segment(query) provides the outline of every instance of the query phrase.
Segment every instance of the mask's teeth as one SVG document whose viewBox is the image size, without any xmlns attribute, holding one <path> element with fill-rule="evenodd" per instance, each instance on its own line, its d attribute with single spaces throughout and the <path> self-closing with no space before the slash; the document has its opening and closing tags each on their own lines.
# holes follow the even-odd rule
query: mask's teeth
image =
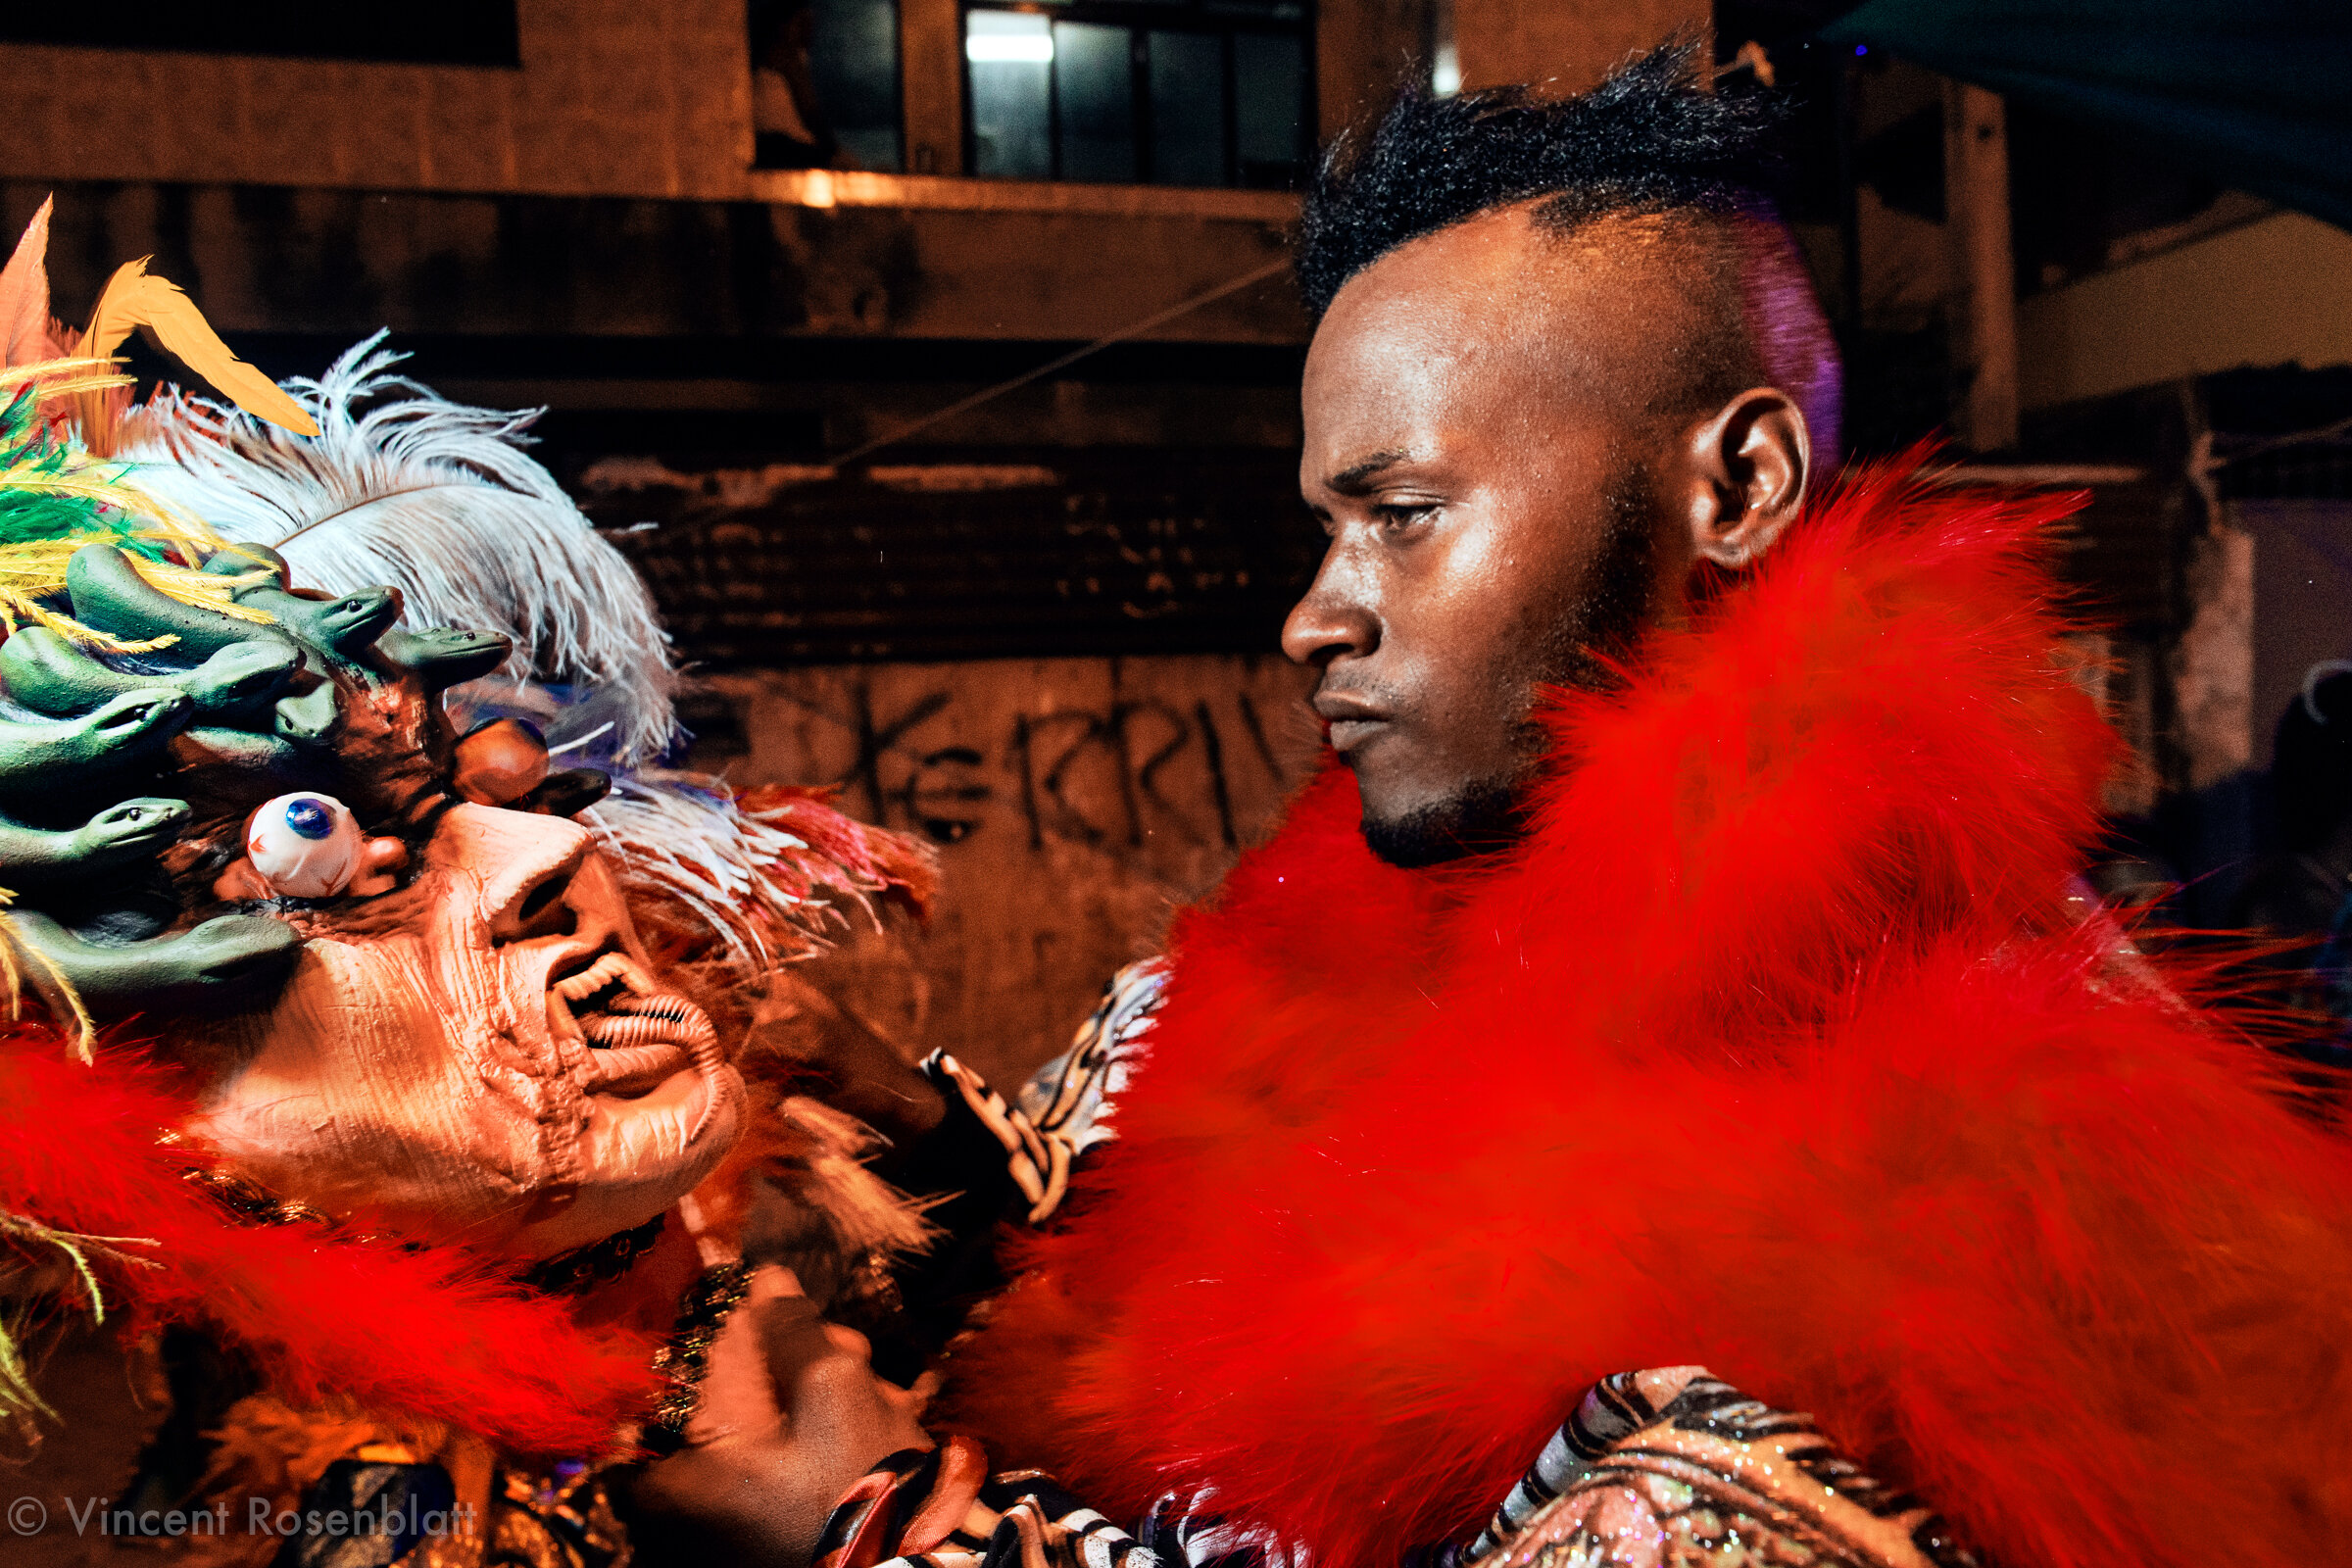
<svg viewBox="0 0 2352 1568">
<path fill-rule="evenodd" d="M 634 990 L 640 989 L 638 981 L 630 979 L 635 969 L 624 955 L 608 953 L 585 970 L 558 982 L 551 988 L 551 993 L 569 1002 L 583 1001 L 617 979 Z"/>
</svg>

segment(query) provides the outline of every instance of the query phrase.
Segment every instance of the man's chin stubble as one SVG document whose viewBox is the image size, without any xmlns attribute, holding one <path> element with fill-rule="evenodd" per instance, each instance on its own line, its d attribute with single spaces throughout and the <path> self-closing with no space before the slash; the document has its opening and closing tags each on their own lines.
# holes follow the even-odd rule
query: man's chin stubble
<svg viewBox="0 0 2352 1568">
<path fill-rule="evenodd" d="M 1403 869 L 1421 868 L 1508 849 L 1523 833 L 1525 809 L 1521 793 L 1505 784 L 1477 785 L 1443 800 L 1425 804 L 1396 816 L 1378 817 L 1367 811 L 1360 824 L 1365 844 L 1378 858 Z"/>
</svg>

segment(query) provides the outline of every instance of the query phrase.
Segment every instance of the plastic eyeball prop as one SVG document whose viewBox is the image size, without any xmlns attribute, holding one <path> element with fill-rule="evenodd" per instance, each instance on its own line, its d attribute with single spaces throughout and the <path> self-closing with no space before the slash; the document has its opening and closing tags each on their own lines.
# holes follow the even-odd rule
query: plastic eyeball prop
<svg viewBox="0 0 2352 1568">
<path fill-rule="evenodd" d="M 245 835 L 246 854 L 255 871 L 274 896 L 309 899 L 331 897 L 348 889 L 362 868 L 365 839 L 349 808 L 331 796 L 299 792 L 274 798 L 257 808 L 248 819 Z"/>
</svg>

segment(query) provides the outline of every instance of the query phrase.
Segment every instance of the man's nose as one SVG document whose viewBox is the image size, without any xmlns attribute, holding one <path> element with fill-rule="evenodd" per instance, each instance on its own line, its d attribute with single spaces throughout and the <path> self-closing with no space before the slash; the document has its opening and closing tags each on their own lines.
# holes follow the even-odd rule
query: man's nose
<svg viewBox="0 0 2352 1568">
<path fill-rule="evenodd" d="M 1380 621 L 1363 587 L 1361 570 L 1335 546 L 1327 555 L 1312 585 L 1286 617 L 1281 637 L 1282 651 L 1295 662 L 1321 668 L 1341 659 L 1362 658 L 1374 651 L 1380 640 Z"/>
</svg>

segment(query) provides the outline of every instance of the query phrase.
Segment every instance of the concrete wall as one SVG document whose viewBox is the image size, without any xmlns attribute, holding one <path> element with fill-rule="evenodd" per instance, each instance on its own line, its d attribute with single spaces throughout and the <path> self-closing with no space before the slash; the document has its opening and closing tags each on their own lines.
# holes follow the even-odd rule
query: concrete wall
<svg viewBox="0 0 2352 1568">
<path fill-rule="evenodd" d="M 944 903 L 927 928 L 853 933 L 814 971 L 911 1057 L 943 1045 L 1000 1081 L 1015 1080 L 1063 1046 L 1116 967 L 1155 951 L 1171 911 L 1213 887 L 1240 848 L 1261 837 L 1312 766 L 1318 732 L 1302 702 L 1310 675 L 1273 656 L 1015 661 L 813 668 L 711 677 L 708 684 L 733 707 L 743 734 L 733 755 L 697 753 L 697 764 L 722 768 L 737 784 L 836 782 L 852 814 L 922 834 L 939 846 L 947 880 Z"/>
<path fill-rule="evenodd" d="M 2021 401 L 2029 408 L 2052 406 L 2246 366 L 2299 365 L 2307 368 L 2352 364 L 2352 234 L 2301 214 L 2283 212 L 2025 299 L 2019 306 Z"/>
<path fill-rule="evenodd" d="M 733 198 L 798 186 L 753 171 L 749 68 L 742 0 L 669 0 L 658 7 L 604 0 L 519 0 L 520 69 L 374 64 L 0 45 L 0 97 L 10 103 L 12 135 L 0 152 L 0 171 L 54 179 L 202 180 L 423 190 Z M 1324 0 L 1314 24 L 1320 131 L 1330 135 L 1385 95 L 1411 59 L 1427 59 L 1437 0 Z M 908 173 L 949 177 L 962 172 L 962 67 L 958 0 L 901 0 L 902 117 Z M 1556 18 L 1542 25 L 1546 46 L 1559 43 Z M 1624 27 L 1602 11 L 1612 43 Z"/>
<path fill-rule="evenodd" d="M 112 269 L 140 254 L 193 294 L 219 330 L 361 334 L 382 324 L 403 332 L 662 337 L 880 336 L 1070 340 L 1103 334 L 1250 272 L 1277 269 L 1255 284 L 1172 319 L 1150 335 L 1162 342 L 1298 343 L 1305 323 L 1286 277 L 1280 219 L 1054 210 L 944 211 L 933 208 L 353 190 L 328 186 L 88 182 L 0 181 L 0 224 L 10 244 L 45 195 L 58 194 L 50 251 L 56 312 L 79 322 Z"/>
<path fill-rule="evenodd" d="M 0 45 L 0 100 L 10 106 L 0 164 L 9 239 L 51 187 L 69 189 L 55 245 L 69 273 L 84 249 L 103 270 L 147 251 L 227 330 L 450 330 L 421 318 L 475 318 L 460 331 L 669 333 L 744 331 L 747 310 L 793 332 L 1074 340 L 1106 333 L 1275 262 L 1298 203 L 1286 193 L 958 180 L 960 60 L 953 0 L 905 0 L 906 122 L 918 175 L 754 170 L 743 0 L 674 0 L 658 8 L 595 0 L 520 0 L 520 69 L 441 67 Z M 1276 275 L 1146 334 L 1160 341 L 1302 342 L 1304 325 L 1284 278 Z M 58 307 L 72 320 L 87 302 L 61 288 Z M 200 251 L 201 279 L 170 270 Z"/>
<path fill-rule="evenodd" d="M 1297 202 L 1285 194 L 960 179 L 962 78 L 956 0 L 902 0 L 903 109 L 911 173 L 753 171 L 749 71 L 741 0 L 519 0 L 519 68 L 449 67 L 0 45 L 0 99 L 10 106 L 0 164 L 11 225 L 52 185 L 80 185 L 97 212 L 60 224 L 108 232 L 106 268 L 128 255 L 203 251 L 204 279 L 180 277 L 225 329 L 309 330 L 320 293 L 301 285 L 319 267 L 351 275 L 327 331 L 415 326 L 412 317 L 474 313 L 514 331 L 728 331 L 717 317 L 741 290 L 703 274 L 760 250 L 781 261 L 757 282 L 789 331 L 1072 340 L 1102 334 L 1276 261 Z M 1707 9 L 1689 0 L 1564 4 L 1457 0 L 1455 31 L 1467 82 L 1547 79 L 1566 91 L 1681 26 L 1704 31 Z M 1378 105 L 1435 39 L 1440 0 L 1326 0 L 1315 25 L 1317 118 L 1327 135 Z M 1305 329 L 1282 277 L 1154 328 L 1154 340 L 1302 342 Z M 142 244 L 142 228 L 186 226 L 185 244 Z M 274 248 L 243 231 L 285 231 Z M 286 189 L 277 203 L 244 193 Z"/>
<path fill-rule="evenodd" d="M 753 171 L 749 65 L 742 0 L 518 0 L 519 69 L 408 65 L 0 45 L 0 100 L 9 104 L 9 135 L 0 147 L 0 172 L 32 178 L 287 184 L 376 189 L 795 201 L 800 184 Z M 1589 85 L 1630 53 L 1648 48 L 1679 27 L 1706 34 L 1709 7 L 1684 0 L 1454 0 L 1454 27 L 1465 84 L 1550 79 L 1563 91 Z M 1427 61 L 1444 0 L 1322 0 L 1314 22 L 1318 125 L 1329 136 L 1383 99 L 1413 60 Z M 945 176 L 962 172 L 962 70 L 957 0 L 901 0 L 902 108 L 909 173 Z"/>
<path fill-rule="evenodd" d="M 751 142 L 749 61 L 742 0 L 519 0 L 520 69 L 421 66 L 0 45 L 0 100 L 10 106 L 4 169 L 15 174 L 62 179 L 192 180 L 400 189 L 720 198 L 748 194 Z"/>
</svg>

